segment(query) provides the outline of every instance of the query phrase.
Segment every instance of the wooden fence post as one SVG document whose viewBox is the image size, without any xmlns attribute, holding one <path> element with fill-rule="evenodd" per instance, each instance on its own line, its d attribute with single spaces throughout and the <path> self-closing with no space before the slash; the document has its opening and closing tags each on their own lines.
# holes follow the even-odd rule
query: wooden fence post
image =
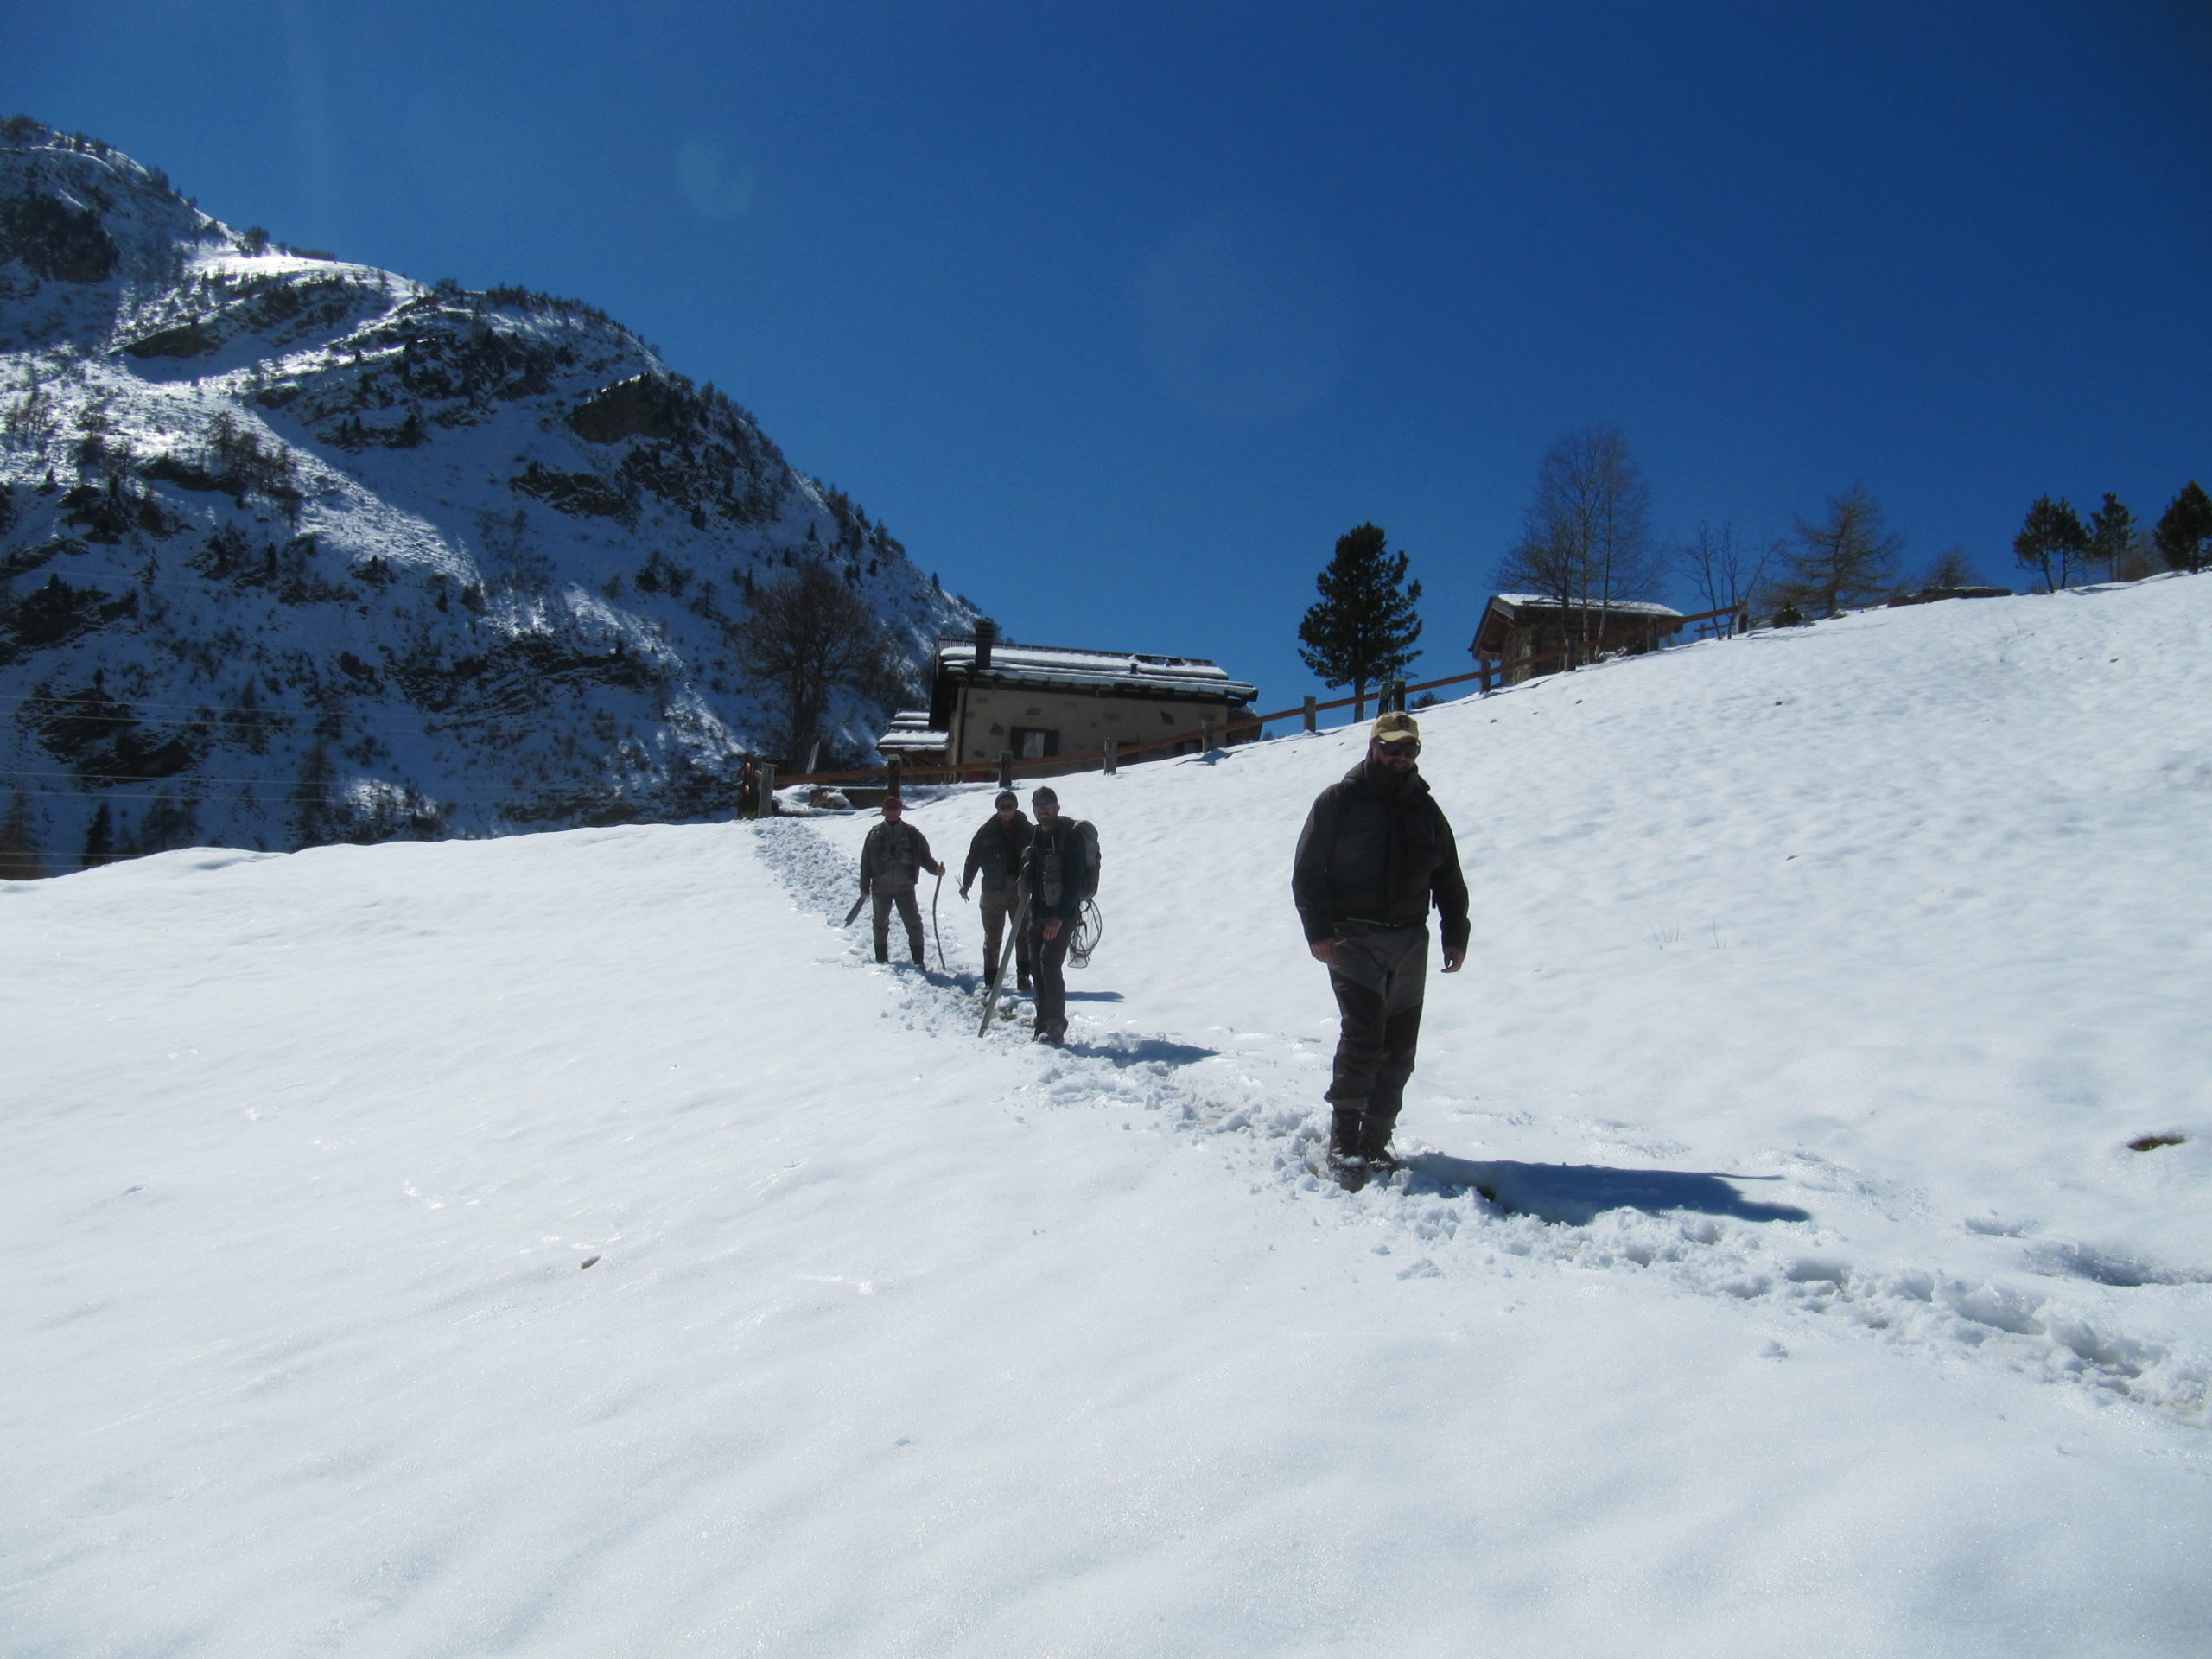
<svg viewBox="0 0 2212 1659">
<path fill-rule="evenodd" d="M 1117 774 L 1118 745 L 1117 741 L 1110 738 L 1104 741 L 1103 773 L 1107 776 L 1113 776 Z"/>
<path fill-rule="evenodd" d="M 1211 753 L 1215 747 L 1215 722 L 1210 717 L 1201 721 L 1201 753 Z"/>
<path fill-rule="evenodd" d="M 775 798 L 775 764 L 772 761 L 764 761 L 760 766 L 759 788 L 760 791 L 759 815 L 763 817 L 774 817 L 777 811 Z"/>
<path fill-rule="evenodd" d="M 903 760 L 901 756 L 894 754 L 887 760 L 887 793 L 899 796 L 902 791 Z"/>
<path fill-rule="evenodd" d="M 1308 734 L 1318 731 L 1317 696 L 1309 693 L 1304 699 L 1303 717 L 1304 729 Z"/>
<path fill-rule="evenodd" d="M 998 780 L 999 787 L 1002 789 L 1011 787 L 1013 784 L 1014 756 L 1011 751 L 1001 751 L 999 762 Z"/>
<path fill-rule="evenodd" d="M 1481 693 L 1486 696 L 1492 691 L 1492 671 L 1491 661 L 1486 658 L 1478 658 Z"/>
</svg>

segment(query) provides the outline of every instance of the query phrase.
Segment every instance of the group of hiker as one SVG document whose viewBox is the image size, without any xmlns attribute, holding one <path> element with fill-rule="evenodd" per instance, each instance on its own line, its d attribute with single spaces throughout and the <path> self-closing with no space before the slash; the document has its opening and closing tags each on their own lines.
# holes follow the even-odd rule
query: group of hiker
<svg viewBox="0 0 2212 1659">
<path fill-rule="evenodd" d="M 1017 969 L 1016 988 L 1035 997 L 1034 1039 L 1056 1046 L 1065 1043 L 1066 1030 L 1065 964 L 1077 933 L 1084 903 L 1096 889 L 1097 856 L 1090 827 L 1061 817 L 1057 792 L 1046 785 L 1031 795 L 1034 822 L 1022 815 L 1015 791 L 1001 790 L 990 817 L 972 837 L 958 892 L 964 901 L 980 878 L 986 963 L 1000 967 L 1008 918 L 1019 916 L 1012 941 Z M 924 833 L 906 820 L 902 798 L 891 793 L 881 803 L 882 821 L 870 830 L 861 854 L 861 894 L 872 901 L 874 957 L 879 963 L 888 960 L 889 918 L 895 906 L 905 926 L 912 957 L 918 965 L 925 961 L 917 893 L 921 871 L 943 878 L 947 868 L 933 857 Z"/>
<path fill-rule="evenodd" d="M 1460 969 L 1470 938 L 1469 900 L 1451 827 L 1419 771 L 1420 728 L 1412 715 L 1395 711 L 1376 719 L 1363 759 L 1313 802 L 1293 858 L 1293 897 L 1311 956 L 1326 966 L 1342 1020 L 1326 1100 L 1331 1107 L 1330 1154 L 1340 1173 L 1396 1167 L 1389 1146 L 1415 1058 L 1429 961 L 1428 913 L 1439 912 L 1443 973 Z M 1041 785 L 1032 795 L 1033 822 L 1011 788 L 997 792 L 992 815 L 973 834 L 958 887 L 963 901 L 980 883 L 986 964 L 1001 969 L 1010 923 L 1016 990 L 1034 994 L 1033 1040 L 1060 1046 L 1067 1037 L 1064 967 L 1099 873 L 1095 830 L 1062 814 L 1056 791 Z M 925 961 L 917 893 L 920 873 L 947 874 L 896 794 L 887 795 L 861 849 L 861 896 L 872 900 L 874 960 L 887 962 L 890 912 L 898 910 L 915 963 Z"/>
</svg>

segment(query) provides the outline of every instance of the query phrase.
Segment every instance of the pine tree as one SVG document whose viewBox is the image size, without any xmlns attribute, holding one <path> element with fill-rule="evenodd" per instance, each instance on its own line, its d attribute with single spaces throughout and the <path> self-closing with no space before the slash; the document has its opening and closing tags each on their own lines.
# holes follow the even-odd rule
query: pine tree
<svg viewBox="0 0 2212 1659">
<path fill-rule="evenodd" d="M 2162 516 L 2154 532 L 2154 541 L 2172 570 L 2202 571 L 2212 560 L 2212 497 L 2193 479 L 2177 496 Z"/>
<path fill-rule="evenodd" d="M 1363 524 L 1338 538 L 1332 562 L 1316 580 L 1320 600 L 1308 610 L 1299 628 L 1301 659 L 1330 687 L 1351 686 L 1355 694 L 1355 720 L 1363 719 L 1368 686 L 1396 677 L 1420 654 L 1414 646 L 1422 628 L 1414 608 L 1422 592 L 1418 581 L 1402 588 L 1409 556 L 1388 552 L 1386 531 L 1373 524 Z"/>
<path fill-rule="evenodd" d="M 20 791 L 12 797 L 9 810 L 0 820 L 0 880 L 24 880 L 39 879 L 47 874 L 38 852 L 35 829 L 27 798 Z"/>
<path fill-rule="evenodd" d="M 2091 517 L 2088 524 L 2088 561 L 2114 580 L 2128 580 L 2137 574 L 2132 568 L 2139 540 L 2133 513 L 2113 493 L 2105 493 L 2102 505 Z"/>
<path fill-rule="evenodd" d="M 102 798 L 89 825 L 79 867 L 88 869 L 113 861 L 117 858 L 112 817 L 109 803 Z"/>
<path fill-rule="evenodd" d="M 2067 586 L 2072 564 L 2087 557 L 2090 546 L 2089 536 L 2074 507 L 2063 497 L 2055 503 L 2045 494 L 2032 505 L 2013 544 L 2017 560 L 2023 568 L 2039 572 L 2047 592 Z"/>
</svg>

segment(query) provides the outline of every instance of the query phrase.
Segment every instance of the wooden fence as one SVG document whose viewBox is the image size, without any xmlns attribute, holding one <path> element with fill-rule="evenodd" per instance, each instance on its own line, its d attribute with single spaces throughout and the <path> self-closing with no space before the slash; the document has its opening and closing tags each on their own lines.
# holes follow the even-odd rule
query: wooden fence
<svg viewBox="0 0 2212 1659">
<path fill-rule="evenodd" d="M 1318 731 L 1319 714 L 1365 704 L 1403 709 L 1406 697 L 1422 692 L 1478 682 L 1485 696 L 1516 671 L 1568 658 L 1568 669 L 1575 667 L 1572 645 L 1505 663 L 1480 659 L 1475 671 L 1410 684 L 1388 683 L 1366 695 L 1322 701 L 1308 696 L 1300 706 L 1265 715 L 1249 715 L 1128 744 L 1109 742 L 1099 748 L 1028 759 L 1002 753 L 997 762 L 942 766 L 907 766 L 895 761 L 862 768 L 819 772 L 778 779 L 776 787 L 894 780 L 916 784 L 1044 779 L 1095 770 L 1114 772 L 1120 765 L 1152 758 L 1171 758 L 1195 741 L 1203 751 L 1221 743 L 1252 741 L 1264 735 L 1264 728 L 1281 721 L 1300 719 L 1306 732 Z M 1681 618 L 1682 625 L 1727 617 L 1736 618 L 1738 632 L 1748 631 L 1748 617 L 1743 607 L 1726 607 Z"/>
</svg>

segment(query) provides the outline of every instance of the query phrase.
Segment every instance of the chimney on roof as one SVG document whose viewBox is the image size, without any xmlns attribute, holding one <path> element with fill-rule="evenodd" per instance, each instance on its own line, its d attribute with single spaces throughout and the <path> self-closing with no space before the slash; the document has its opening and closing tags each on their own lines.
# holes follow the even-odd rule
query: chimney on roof
<svg viewBox="0 0 2212 1659">
<path fill-rule="evenodd" d="M 976 671 L 988 671 L 991 665 L 993 651 L 998 638 L 998 627 L 994 620 L 982 618 L 976 622 L 973 664 Z"/>
</svg>

